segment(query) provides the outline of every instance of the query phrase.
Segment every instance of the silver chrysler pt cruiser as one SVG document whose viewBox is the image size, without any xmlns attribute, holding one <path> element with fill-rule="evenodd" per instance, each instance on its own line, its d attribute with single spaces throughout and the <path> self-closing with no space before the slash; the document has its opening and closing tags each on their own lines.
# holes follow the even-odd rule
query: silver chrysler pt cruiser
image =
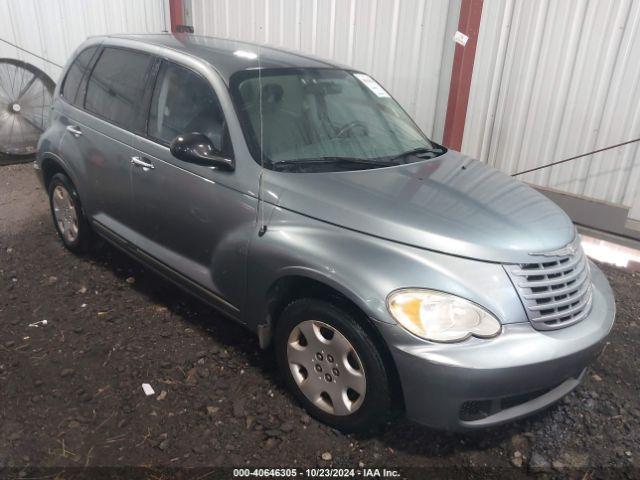
<svg viewBox="0 0 640 480">
<path fill-rule="evenodd" d="M 85 250 L 97 234 L 254 332 L 263 348 L 272 347 L 286 384 L 311 415 L 344 432 L 368 429 L 400 410 L 419 424 L 460 431 L 496 425 L 539 411 L 577 387 L 589 363 L 600 353 L 614 321 L 615 307 L 611 289 L 601 271 L 584 256 L 575 227 L 563 211 L 535 190 L 488 166 L 429 140 L 381 85 L 362 72 L 295 53 L 233 41 L 196 36 L 142 35 L 91 38 L 80 47 L 67 65 L 56 90 L 48 128 L 41 138 L 35 166 L 49 197 L 55 227 L 65 246 L 75 252 Z"/>
</svg>

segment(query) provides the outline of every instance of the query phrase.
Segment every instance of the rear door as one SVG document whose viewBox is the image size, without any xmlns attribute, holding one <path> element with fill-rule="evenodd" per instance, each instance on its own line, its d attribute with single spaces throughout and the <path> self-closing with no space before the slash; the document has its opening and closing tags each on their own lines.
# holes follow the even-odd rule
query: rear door
<svg viewBox="0 0 640 480">
<path fill-rule="evenodd" d="M 78 157 L 83 170 L 78 175 L 83 181 L 85 210 L 96 221 L 122 236 L 127 237 L 133 225 L 134 217 L 131 202 L 130 165 L 132 154 L 133 131 L 144 125 L 144 115 L 139 109 L 153 62 L 152 56 L 142 52 L 118 47 L 106 46 L 101 49 L 91 71 L 82 82 L 73 101 L 74 105 L 67 108 L 67 129 L 61 145 L 63 156 Z"/>
<path fill-rule="evenodd" d="M 56 137 L 60 139 L 57 145 L 49 145 L 46 149 L 59 153 L 72 180 L 82 199 L 84 209 L 89 212 L 92 199 L 90 192 L 82 180 L 86 170 L 82 151 L 86 148 L 86 140 L 79 135 L 71 135 L 70 130 L 80 128 L 86 83 L 92 68 L 100 51 L 100 45 L 94 45 L 83 50 L 76 56 L 62 82 L 60 89 L 59 96 L 55 98 L 52 114 L 51 128 L 58 128 L 62 130 Z"/>
<path fill-rule="evenodd" d="M 150 103 L 146 135 L 135 136 L 135 154 L 142 163 L 132 167 L 133 192 L 140 236 L 138 245 L 155 259 L 177 271 L 201 288 L 230 314 L 235 315 L 244 293 L 247 244 L 255 224 L 255 200 L 228 186 L 235 172 L 180 161 L 170 153 L 169 146 L 174 137 L 184 133 L 195 132 L 205 134 L 226 157 L 234 158 L 224 113 L 217 95 L 209 81 L 195 71 L 164 59 L 158 73 Z"/>
</svg>

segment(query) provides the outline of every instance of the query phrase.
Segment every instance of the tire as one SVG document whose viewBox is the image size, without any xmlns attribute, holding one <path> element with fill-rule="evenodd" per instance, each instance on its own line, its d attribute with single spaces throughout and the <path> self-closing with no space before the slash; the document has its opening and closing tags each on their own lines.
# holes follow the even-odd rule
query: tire
<svg viewBox="0 0 640 480">
<path fill-rule="evenodd" d="M 333 304 L 322 300 L 306 298 L 294 301 L 285 308 L 277 321 L 274 338 L 274 346 L 278 366 L 287 386 L 312 417 L 332 427 L 345 432 L 361 432 L 371 430 L 385 422 L 390 415 L 392 407 L 389 374 L 378 349 L 370 337 L 353 315 Z"/>
<path fill-rule="evenodd" d="M 79 196 L 71 180 L 64 173 L 57 173 L 50 180 L 48 187 L 49 202 L 54 226 L 65 247 L 74 253 L 83 253 L 88 251 L 91 242 L 92 232 L 82 209 Z"/>
</svg>

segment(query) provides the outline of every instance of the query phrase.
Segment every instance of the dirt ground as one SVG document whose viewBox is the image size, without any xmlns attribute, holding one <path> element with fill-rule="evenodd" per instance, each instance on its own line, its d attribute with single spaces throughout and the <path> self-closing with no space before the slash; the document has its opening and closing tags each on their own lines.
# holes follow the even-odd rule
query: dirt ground
<svg viewBox="0 0 640 480">
<path fill-rule="evenodd" d="M 104 466 L 182 467 L 396 467 L 405 475 L 424 479 L 424 472 L 411 467 L 430 467 L 442 477 L 457 474 L 516 477 L 538 472 L 545 476 L 568 475 L 579 478 L 640 476 L 640 327 L 640 275 L 609 267 L 603 267 L 616 293 L 618 317 L 607 349 L 590 370 L 581 386 L 557 405 L 533 417 L 502 427 L 467 435 L 438 432 L 398 419 L 374 436 L 343 435 L 309 418 L 282 386 L 271 353 L 261 351 L 254 337 L 106 244 L 79 258 L 66 251 L 54 233 L 45 196 L 29 164 L 0 167 L 0 475 L 27 478 L 39 467 L 58 469 Z M 141 385 L 149 382 L 156 394 L 145 397 Z M 46 319 L 47 325 L 28 326 Z"/>
</svg>

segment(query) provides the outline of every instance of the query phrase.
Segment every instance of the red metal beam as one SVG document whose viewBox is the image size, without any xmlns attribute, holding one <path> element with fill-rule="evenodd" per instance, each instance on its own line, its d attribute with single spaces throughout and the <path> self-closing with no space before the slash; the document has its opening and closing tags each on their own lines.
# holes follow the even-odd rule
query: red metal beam
<svg viewBox="0 0 640 480">
<path fill-rule="evenodd" d="M 472 75 L 483 4 L 483 0 L 462 0 L 459 21 L 458 30 L 469 37 L 465 46 L 456 43 L 450 86 L 443 138 L 444 145 L 455 150 L 461 150 L 463 136 Z"/>
<path fill-rule="evenodd" d="M 171 30 L 172 33 L 177 33 L 177 26 L 184 24 L 183 13 L 184 12 L 183 5 L 183 0 L 169 0 L 169 7 Z"/>
</svg>

